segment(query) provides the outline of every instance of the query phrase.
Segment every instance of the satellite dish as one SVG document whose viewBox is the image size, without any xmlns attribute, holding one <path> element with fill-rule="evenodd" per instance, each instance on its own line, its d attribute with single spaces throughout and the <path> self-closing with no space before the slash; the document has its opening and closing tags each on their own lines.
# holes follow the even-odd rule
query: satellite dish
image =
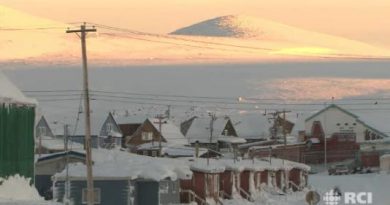
<svg viewBox="0 0 390 205">
<path fill-rule="evenodd" d="M 310 205 L 314 205 L 318 204 L 318 203 L 320 200 L 320 195 L 315 191 L 309 191 L 306 195 L 305 200 L 306 198 L 306 202 Z"/>
</svg>

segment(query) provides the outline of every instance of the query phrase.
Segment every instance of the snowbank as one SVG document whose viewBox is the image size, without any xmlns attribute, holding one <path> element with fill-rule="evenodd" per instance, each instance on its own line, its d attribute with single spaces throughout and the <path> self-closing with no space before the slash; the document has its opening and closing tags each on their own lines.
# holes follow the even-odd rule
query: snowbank
<svg viewBox="0 0 390 205">
<path fill-rule="evenodd" d="M 0 103 L 12 103 L 25 104 L 29 104 L 33 105 L 37 104 L 37 101 L 33 99 L 29 98 L 28 98 L 10 81 L 8 79 L 0 70 Z"/>
<path fill-rule="evenodd" d="M 18 175 L 14 175 L 16 176 L 10 176 L 9 178 L 5 179 L 0 178 L 1 183 L 0 188 L 0 202 L 3 200 L 11 200 L 9 201 L 18 200 L 26 200 L 37 201 L 42 200 L 42 199 L 35 188 L 34 187 L 30 185 L 30 179 L 28 179 Z"/>
</svg>

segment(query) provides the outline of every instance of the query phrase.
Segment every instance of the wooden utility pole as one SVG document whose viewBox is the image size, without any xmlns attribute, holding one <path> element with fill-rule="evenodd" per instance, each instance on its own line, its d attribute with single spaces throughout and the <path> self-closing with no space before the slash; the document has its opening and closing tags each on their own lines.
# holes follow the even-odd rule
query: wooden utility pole
<svg viewBox="0 0 390 205">
<path fill-rule="evenodd" d="M 210 152 L 211 148 L 210 150 L 211 147 L 213 135 L 214 127 L 214 122 L 217 118 L 215 113 L 209 113 L 210 118 L 211 116 L 210 123 L 210 128 L 209 126 L 210 132 L 210 139 L 209 144 L 208 148 L 209 146 L 207 161 L 207 165 L 209 165 Z"/>
<path fill-rule="evenodd" d="M 88 78 L 87 60 L 86 41 L 86 37 L 87 33 L 92 32 L 96 32 L 96 29 L 94 27 L 90 28 L 87 28 L 85 23 L 79 27 L 80 29 L 71 30 L 67 29 L 66 33 L 76 33 L 80 37 L 81 41 L 81 46 L 83 66 L 83 92 L 85 112 L 85 143 L 86 155 L 87 177 L 87 205 L 94 205 L 94 190 L 92 170 L 92 164 L 91 141 L 91 132 L 90 109 L 89 95 Z"/>
<path fill-rule="evenodd" d="M 166 118 L 166 117 L 160 114 L 161 115 L 157 115 L 156 118 L 158 119 L 159 129 L 159 157 L 163 156 L 162 155 L 162 126 L 163 122 L 162 120 Z"/>
</svg>

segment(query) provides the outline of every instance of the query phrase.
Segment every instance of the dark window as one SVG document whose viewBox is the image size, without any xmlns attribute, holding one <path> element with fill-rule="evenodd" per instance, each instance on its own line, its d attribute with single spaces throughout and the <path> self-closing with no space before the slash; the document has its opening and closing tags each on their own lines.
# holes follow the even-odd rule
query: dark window
<svg viewBox="0 0 390 205">
<path fill-rule="evenodd" d="M 348 126 L 348 123 L 345 123 L 345 126 Z"/>
<path fill-rule="evenodd" d="M 338 126 L 340 126 L 340 123 L 335 124 Z"/>
</svg>

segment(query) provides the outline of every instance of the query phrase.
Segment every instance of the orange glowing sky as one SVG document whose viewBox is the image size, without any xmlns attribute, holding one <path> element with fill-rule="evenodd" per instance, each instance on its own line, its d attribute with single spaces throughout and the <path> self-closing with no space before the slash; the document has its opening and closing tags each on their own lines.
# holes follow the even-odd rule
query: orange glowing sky
<svg viewBox="0 0 390 205">
<path fill-rule="evenodd" d="M 162 33 L 170 32 L 178 28 L 192 24 L 199 21 L 218 16 L 232 14 L 241 14 L 250 15 L 277 21 L 302 28 L 332 34 L 363 41 L 385 47 L 390 47 L 390 25 L 388 21 L 390 17 L 390 0 L 270 0 L 266 1 L 262 0 L 141 0 L 137 1 L 133 0 L 25 0 L 1 0 L 0 4 L 40 16 L 63 22 L 87 21 L 130 28 L 149 32 Z"/>
</svg>

